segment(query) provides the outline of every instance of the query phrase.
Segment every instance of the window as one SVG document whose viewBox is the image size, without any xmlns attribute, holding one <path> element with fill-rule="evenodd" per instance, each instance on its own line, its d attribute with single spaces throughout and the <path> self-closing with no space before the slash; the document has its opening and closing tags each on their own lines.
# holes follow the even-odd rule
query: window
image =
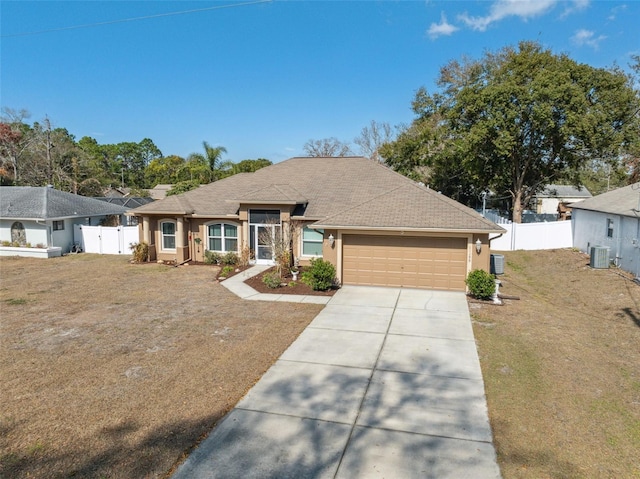
<svg viewBox="0 0 640 479">
<path fill-rule="evenodd" d="M 53 221 L 53 230 L 56 231 L 64 230 L 64 220 L 59 220 L 61 221 Z"/>
<path fill-rule="evenodd" d="M 23 224 L 20 222 L 14 222 L 11 227 L 11 243 L 17 243 L 20 245 L 26 244 L 26 233 Z"/>
<path fill-rule="evenodd" d="M 323 230 L 314 230 L 304 226 L 302 236 L 302 256 L 322 256 Z"/>
<path fill-rule="evenodd" d="M 161 242 L 163 250 L 176 250 L 176 226 L 175 222 L 166 221 L 161 223 L 161 230 L 162 240 Z"/>
<path fill-rule="evenodd" d="M 280 210 L 250 210 L 249 215 L 249 222 L 252 224 L 280 224 Z"/>
<path fill-rule="evenodd" d="M 613 238 L 614 228 L 614 224 L 612 219 L 607 219 L 607 237 L 609 238 Z"/>
<path fill-rule="evenodd" d="M 223 223 L 210 224 L 207 229 L 208 233 L 208 249 L 212 251 L 227 252 L 231 251 L 236 252 L 238 251 L 238 227 L 235 225 Z"/>
</svg>

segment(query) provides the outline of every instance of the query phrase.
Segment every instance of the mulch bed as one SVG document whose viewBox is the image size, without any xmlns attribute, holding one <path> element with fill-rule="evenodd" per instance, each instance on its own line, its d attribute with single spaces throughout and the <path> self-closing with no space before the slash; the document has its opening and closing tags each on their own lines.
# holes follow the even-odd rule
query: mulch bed
<svg viewBox="0 0 640 479">
<path fill-rule="evenodd" d="M 291 274 L 285 275 L 279 288 L 271 288 L 264 284 L 262 277 L 266 274 L 275 272 L 275 267 L 273 267 L 260 274 L 246 280 L 245 283 L 260 293 L 275 294 L 313 295 L 314 296 L 333 296 L 337 290 L 337 288 L 333 288 L 327 291 L 314 291 L 312 288 L 300 281 L 301 276 L 304 268 L 300 266 L 299 271 L 298 280 L 294 282 Z"/>
</svg>

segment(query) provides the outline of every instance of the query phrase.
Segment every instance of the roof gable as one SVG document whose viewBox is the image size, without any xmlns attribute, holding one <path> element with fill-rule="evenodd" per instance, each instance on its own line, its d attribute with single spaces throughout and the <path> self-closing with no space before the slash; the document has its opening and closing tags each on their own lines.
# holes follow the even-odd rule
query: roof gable
<svg viewBox="0 0 640 479">
<path fill-rule="evenodd" d="M 317 222 L 318 226 L 324 227 L 387 228 L 399 229 L 452 230 L 495 231 L 501 229 L 494 223 L 484 218 L 475 211 L 439 193 L 420 185 L 414 183 L 409 185 L 403 185 L 326 219 Z"/>
</svg>

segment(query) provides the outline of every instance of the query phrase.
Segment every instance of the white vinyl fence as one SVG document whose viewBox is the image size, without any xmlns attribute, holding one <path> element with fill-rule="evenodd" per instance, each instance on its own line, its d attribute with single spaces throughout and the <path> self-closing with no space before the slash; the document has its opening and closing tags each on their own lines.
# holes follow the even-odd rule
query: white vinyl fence
<svg viewBox="0 0 640 479">
<path fill-rule="evenodd" d="M 563 221 L 532 223 L 524 223 L 518 224 L 497 216 L 487 214 L 486 217 L 498 224 L 507 231 L 503 236 L 491 235 L 491 249 L 497 251 L 530 250 L 535 250 L 569 248 L 573 247 L 572 228 L 572 221 Z"/>
<path fill-rule="evenodd" d="M 138 226 L 124 226 L 110 227 L 96 226 L 74 225 L 74 242 L 80 245 L 83 251 L 88 253 L 109 254 L 131 254 L 130 245 L 139 242 Z"/>
</svg>

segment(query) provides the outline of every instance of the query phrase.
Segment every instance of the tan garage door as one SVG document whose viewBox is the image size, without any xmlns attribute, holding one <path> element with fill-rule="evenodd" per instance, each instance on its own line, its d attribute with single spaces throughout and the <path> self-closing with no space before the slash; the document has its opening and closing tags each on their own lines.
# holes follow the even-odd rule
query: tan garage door
<svg viewBox="0 0 640 479">
<path fill-rule="evenodd" d="M 467 238 L 438 238 L 394 236 L 343 235 L 343 283 L 349 284 L 427 288 L 465 291 L 467 246 Z"/>
</svg>

